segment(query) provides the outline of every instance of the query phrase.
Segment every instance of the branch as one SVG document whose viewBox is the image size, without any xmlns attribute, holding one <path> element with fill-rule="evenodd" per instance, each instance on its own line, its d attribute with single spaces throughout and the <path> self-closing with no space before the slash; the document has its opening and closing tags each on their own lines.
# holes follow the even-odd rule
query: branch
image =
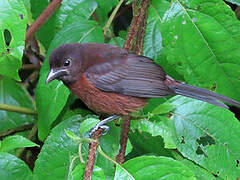
<svg viewBox="0 0 240 180">
<path fill-rule="evenodd" d="M 141 27 L 137 34 L 136 44 L 135 53 L 139 55 L 142 55 L 143 54 L 144 42 L 145 33 L 146 29 L 147 21 L 148 12 L 148 8 L 149 2 L 146 8 L 145 15 L 144 14 L 142 25 L 139 27 Z"/>
<path fill-rule="evenodd" d="M 119 164 L 123 164 L 125 160 L 125 154 L 126 150 L 127 142 L 130 126 L 130 121 L 131 117 L 130 116 L 126 116 L 124 117 L 123 118 L 123 124 L 121 134 L 120 145 L 120 149 L 118 154 L 116 158 L 116 159 Z"/>
<path fill-rule="evenodd" d="M 37 115 L 37 112 L 35 110 L 28 108 L 16 106 L 4 104 L 0 104 L 0 110 L 3 110 L 11 112 L 15 112 L 25 114 L 33 115 Z"/>
<path fill-rule="evenodd" d="M 40 15 L 36 20 L 29 28 L 27 31 L 26 36 L 25 42 L 27 42 L 30 38 L 32 36 L 40 29 L 43 24 L 45 24 L 45 23 L 59 7 L 61 4 L 62 0 L 53 0 L 47 7 Z"/>
<path fill-rule="evenodd" d="M 93 170 L 95 160 L 96 152 L 99 142 L 99 140 L 103 132 L 103 129 L 100 128 L 94 132 L 92 136 L 92 137 L 95 141 L 90 143 L 89 148 L 87 159 L 87 163 L 85 169 L 84 176 L 84 180 L 91 180 L 91 178 Z"/>
<path fill-rule="evenodd" d="M 148 0 L 142 0 L 142 1 L 138 9 L 138 10 L 137 14 L 133 17 L 130 27 L 129 31 L 128 32 L 126 40 L 124 44 L 124 47 L 122 47 L 128 51 L 130 51 L 132 49 L 134 41 L 138 31 L 139 31 L 140 26 L 142 23 L 146 12 L 148 7 Z"/>
</svg>

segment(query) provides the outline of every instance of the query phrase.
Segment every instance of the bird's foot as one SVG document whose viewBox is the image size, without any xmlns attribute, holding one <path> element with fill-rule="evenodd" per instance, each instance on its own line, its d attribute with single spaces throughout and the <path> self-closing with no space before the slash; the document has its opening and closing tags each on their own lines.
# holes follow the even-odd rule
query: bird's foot
<svg viewBox="0 0 240 180">
<path fill-rule="evenodd" d="M 116 115 L 114 115 L 109 117 L 105 119 L 104 119 L 95 125 L 90 131 L 89 136 L 91 137 L 94 132 L 100 128 L 104 129 L 104 131 L 103 135 L 106 135 L 109 131 L 109 127 L 106 125 L 105 124 L 114 120 L 120 117 Z"/>
</svg>

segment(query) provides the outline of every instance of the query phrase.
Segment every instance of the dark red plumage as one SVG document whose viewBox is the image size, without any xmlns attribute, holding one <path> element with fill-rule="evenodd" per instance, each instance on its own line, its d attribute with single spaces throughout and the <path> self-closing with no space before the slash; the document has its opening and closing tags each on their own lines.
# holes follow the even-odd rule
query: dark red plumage
<svg viewBox="0 0 240 180">
<path fill-rule="evenodd" d="M 50 68 L 51 70 L 45 83 L 47 83 L 54 79 L 62 80 L 65 85 L 91 109 L 100 114 L 117 115 L 124 115 L 142 108 L 147 102 L 147 98 L 162 97 L 169 95 L 175 95 L 177 94 L 201 100 L 224 108 L 228 108 L 226 105 L 218 101 L 219 100 L 235 105 L 240 106 L 240 103 L 229 98 L 207 90 L 182 83 L 177 81 L 166 75 L 163 69 L 152 60 L 149 58 L 129 53 L 123 49 L 107 44 L 87 43 L 89 44 L 72 43 L 74 44 L 63 44 L 52 52 L 49 59 Z"/>
</svg>

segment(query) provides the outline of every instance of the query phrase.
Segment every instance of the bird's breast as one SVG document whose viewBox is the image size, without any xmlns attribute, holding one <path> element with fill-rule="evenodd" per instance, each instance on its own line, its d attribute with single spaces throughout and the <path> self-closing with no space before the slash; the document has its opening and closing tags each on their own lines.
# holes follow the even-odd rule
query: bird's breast
<svg viewBox="0 0 240 180">
<path fill-rule="evenodd" d="M 73 93 L 83 101 L 89 108 L 98 113 L 106 115 L 126 115 L 131 112 L 134 112 L 142 108 L 146 105 L 148 99 L 144 98 L 139 98 L 125 95 L 119 94 L 112 92 L 106 92 L 99 89 L 94 86 L 87 78 L 82 75 L 78 81 L 73 84 L 70 85 L 69 88 L 72 92 Z"/>
</svg>

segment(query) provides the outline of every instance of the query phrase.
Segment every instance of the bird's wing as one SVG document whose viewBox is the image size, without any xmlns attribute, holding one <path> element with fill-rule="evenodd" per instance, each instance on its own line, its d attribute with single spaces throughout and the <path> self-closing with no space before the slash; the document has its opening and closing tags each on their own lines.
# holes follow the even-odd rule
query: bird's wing
<svg viewBox="0 0 240 180">
<path fill-rule="evenodd" d="M 114 63 L 114 61 L 110 61 L 92 66 L 90 70 L 88 70 L 84 73 L 88 80 L 92 83 L 98 88 L 104 91 L 108 91 L 138 97 L 144 97 L 148 98 L 155 97 L 162 97 L 171 94 L 175 93 L 167 87 L 164 83 L 165 78 L 166 80 L 166 75 L 163 69 L 159 66 L 153 62 L 153 60 L 143 56 L 139 56 L 132 54 L 128 54 L 125 59 L 121 59 L 120 63 Z M 100 72 L 99 69 L 103 69 Z"/>
</svg>

